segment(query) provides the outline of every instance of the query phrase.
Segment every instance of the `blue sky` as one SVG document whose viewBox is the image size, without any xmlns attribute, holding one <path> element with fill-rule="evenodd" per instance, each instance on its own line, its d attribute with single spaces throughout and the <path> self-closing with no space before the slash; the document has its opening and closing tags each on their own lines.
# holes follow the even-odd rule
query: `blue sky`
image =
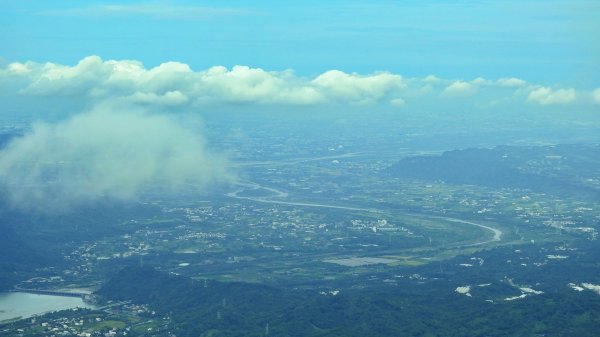
<svg viewBox="0 0 600 337">
<path fill-rule="evenodd" d="M 459 79 L 516 77 L 538 83 L 591 89 L 600 86 L 600 2 L 595 0 L 543 1 L 326 1 L 227 1 L 117 1 L 109 2 L 87 1 L 5 1 L 0 1 L 0 56 L 4 64 L 29 60 L 73 65 L 86 56 L 97 55 L 105 59 L 136 59 L 151 67 L 167 61 L 178 61 L 188 64 L 194 69 L 205 69 L 215 65 L 233 66 L 239 64 L 273 70 L 293 69 L 298 75 L 312 76 L 334 68 L 348 72 L 370 73 L 383 70 L 411 77 L 422 77 L 431 74 L 444 78 Z"/>
</svg>

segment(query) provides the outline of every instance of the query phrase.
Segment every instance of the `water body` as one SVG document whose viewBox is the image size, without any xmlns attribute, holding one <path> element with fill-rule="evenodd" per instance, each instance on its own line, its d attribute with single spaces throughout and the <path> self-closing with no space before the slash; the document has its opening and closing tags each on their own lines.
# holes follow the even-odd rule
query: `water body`
<svg viewBox="0 0 600 337">
<path fill-rule="evenodd" d="M 240 184 L 239 185 L 246 188 L 261 189 L 269 190 L 277 195 L 266 197 L 254 197 L 248 196 L 246 197 L 237 195 L 245 189 L 225 194 L 229 197 L 254 201 L 263 203 L 274 204 L 288 205 L 304 207 L 310 207 L 327 208 L 357 211 L 364 211 L 374 213 L 384 213 L 387 211 L 371 208 L 366 208 L 343 206 L 322 204 L 318 203 L 311 203 L 297 202 L 278 200 L 274 200 L 271 198 L 284 198 L 288 197 L 288 193 L 272 188 L 263 186 L 252 182 Z M 432 216 L 428 216 L 432 218 L 436 218 L 458 223 L 470 225 L 482 228 L 489 231 L 493 234 L 493 238 L 467 245 L 462 245 L 465 247 L 482 245 L 494 242 L 501 241 L 503 233 L 500 229 L 464 220 L 446 217 Z"/>
<path fill-rule="evenodd" d="M 94 308 L 83 302 L 82 298 L 59 296 L 42 295 L 14 292 L 8 292 L 6 293 L 0 293 L 0 321 L 20 317 L 25 318 L 54 311 L 76 308 Z"/>
</svg>

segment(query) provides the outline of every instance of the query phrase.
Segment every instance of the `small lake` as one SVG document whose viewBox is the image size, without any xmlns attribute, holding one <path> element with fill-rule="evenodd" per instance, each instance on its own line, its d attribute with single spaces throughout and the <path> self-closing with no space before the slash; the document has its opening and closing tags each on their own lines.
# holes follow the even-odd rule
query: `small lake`
<svg viewBox="0 0 600 337">
<path fill-rule="evenodd" d="M 77 297 L 53 296 L 14 292 L 8 292 L 4 293 L 0 293 L 0 321 L 20 317 L 25 318 L 49 312 L 74 308 L 78 307 L 83 308 L 93 308 L 93 306 L 84 303 L 82 299 Z"/>
</svg>

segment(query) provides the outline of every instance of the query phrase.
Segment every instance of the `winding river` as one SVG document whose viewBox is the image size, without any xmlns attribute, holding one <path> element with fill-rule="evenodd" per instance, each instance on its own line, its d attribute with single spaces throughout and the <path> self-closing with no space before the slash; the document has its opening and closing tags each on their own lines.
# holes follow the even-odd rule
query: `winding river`
<svg viewBox="0 0 600 337">
<path fill-rule="evenodd" d="M 238 199 L 250 200 L 256 202 L 271 204 L 277 204 L 304 207 L 325 208 L 346 210 L 355 211 L 362 211 L 374 213 L 389 213 L 389 211 L 372 208 L 365 208 L 316 203 L 290 201 L 282 200 L 278 200 L 275 198 L 287 198 L 289 194 L 280 190 L 270 187 L 263 186 L 254 182 L 246 182 L 237 184 L 242 187 L 242 189 L 228 193 L 227 196 Z M 490 239 L 487 239 L 482 241 L 465 245 L 460 245 L 465 247 L 482 245 L 503 240 L 502 239 L 503 233 L 500 229 L 470 221 L 448 217 L 432 216 L 427 216 L 430 218 L 443 220 L 482 228 L 490 232 L 494 236 Z M 241 196 L 238 194 L 248 188 L 251 189 L 263 189 L 274 193 L 274 195 L 270 197 L 261 197 Z M 419 216 L 423 216 L 421 213 Z"/>
</svg>

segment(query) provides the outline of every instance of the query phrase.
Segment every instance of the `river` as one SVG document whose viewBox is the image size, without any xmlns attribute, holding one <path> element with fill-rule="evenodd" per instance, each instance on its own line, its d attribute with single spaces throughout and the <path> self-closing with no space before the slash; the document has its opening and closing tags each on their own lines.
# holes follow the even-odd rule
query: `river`
<svg viewBox="0 0 600 337">
<path fill-rule="evenodd" d="M 78 307 L 83 308 L 92 308 L 92 306 L 85 304 L 81 298 L 77 297 L 54 296 L 48 295 L 41 295 L 15 292 L 0 293 L 0 321 L 20 317 L 25 318 L 49 312 L 74 308 Z"/>
<path fill-rule="evenodd" d="M 273 192 L 276 195 L 269 197 L 245 197 L 237 195 L 244 189 L 228 193 L 226 195 L 233 198 L 249 200 L 257 202 L 275 204 L 287 205 L 305 207 L 314 207 L 338 209 L 356 211 L 364 211 L 374 213 L 386 213 L 386 211 L 372 208 L 365 208 L 314 203 L 298 202 L 278 200 L 274 200 L 271 198 L 284 198 L 288 197 L 288 193 L 270 187 L 266 187 L 253 182 L 237 183 L 244 188 L 263 189 Z M 494 242 L 501 241 L 503 233 L 500 229 L 481 224 L 454 218 L 435 216 L 428 216 L 431 218 L 436 218 L 467 225 L 475 226 L 486 230 L 493 234 L 493 238 L 470 244 L 464 246 L 466 247 L 482 245 Z"/>
</svg>

